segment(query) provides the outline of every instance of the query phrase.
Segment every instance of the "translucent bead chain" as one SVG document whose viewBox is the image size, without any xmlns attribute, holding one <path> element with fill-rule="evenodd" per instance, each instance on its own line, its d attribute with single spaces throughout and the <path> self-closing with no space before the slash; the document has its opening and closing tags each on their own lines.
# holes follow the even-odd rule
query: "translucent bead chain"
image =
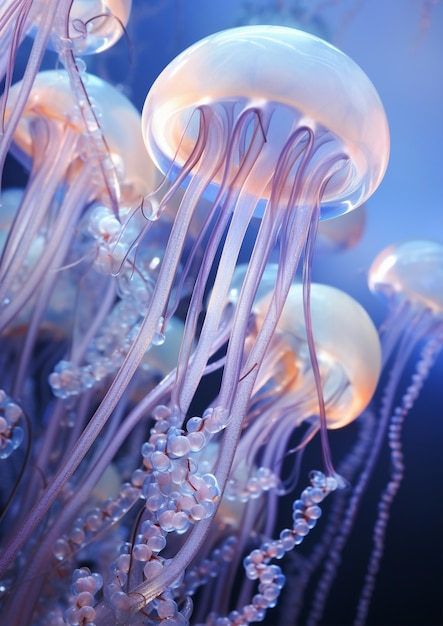
<svg viewBox="0 0 443 626">
<path fill-rule="evenodd" d="M 96 593 L 100 590 L 103 584 L 102 578 L 99 574 L 93 573 L 86 567 L 82 567 L 73 572 L 71 591 L 73 595 L 73 604 L 64 614 L 65 623 L 74 626 L 80 625 L 85 626 L 93 626 L 95 618 L 95 612 L 94 605 L 96 601 L 94 597 Z"/>
<path fill-rule="evenodd" d="M 340 485 L 335 477 L 329 477 L 318 471 L 313 471 L 310 475 L 311 485 L 304 489 L 300 498 L 293 503 L 293 529 L 285 529 L 281 531 L 279 539 L 265 542 L 246 557 L 243 562 L 247 578 L 259 581 L 258 593 L 253 596 L 251 604 L 246 605 L 239 611 L 233 611 L 226 617 L 221 617 L 211 613 L 208 617 L 207 626 L 245 626 L 253 622 L 259 622 L 263 620 L 267 609 L 276 606 L 281 590 L 285 583 L 285 578 L 279 566 L 270 563 L 272 559 L 281 559 L 285 553 L 291 550 L 302 542 L 304 538 L 316 524 L 321 514 L 321 509 L 318 505 L 332 492 Z"/>
<path fill-rule="evenodd" d="M 133 506 L 140 499 L 140 489 L 129 483 L 125 483 L 121 485 L 117 498 L 110 498 L 104 503 L 102 507 L 95 507 L 88 510 L 82 515 L 75 520 L 69 533 L 58 539 L 54 544 L 53 553 L 55 557 L 58 561 L 63 561 L 89 544 L 94 540 L 97 535 L 114 526 Z M 117 528 L 114 532 L 118 532 Z"/>
<path fill-rule="evenodd" d="M 270 468 L 264 467 L 259 467 L 256 471 L 254 475 L 249 477 L 243 486 L 237 479 L 230 479 L 227 483 L 224 496 L 229 500 L 245 503 L 250 500 L 259 498 L 263 493 L 273 489 L 279 490 L 282 486 L 281 481 L 278 475 L 272 472 Z"/>
</svg>

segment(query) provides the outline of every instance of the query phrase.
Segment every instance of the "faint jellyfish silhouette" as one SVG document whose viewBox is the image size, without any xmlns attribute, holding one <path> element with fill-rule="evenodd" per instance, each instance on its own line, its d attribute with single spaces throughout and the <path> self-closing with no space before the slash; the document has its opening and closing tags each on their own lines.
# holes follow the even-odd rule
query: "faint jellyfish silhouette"
<svg viewBox="0 0 443 626">
<path fill-rule="evenodd" d="M 364 234 L 366 223 L 366 208 L 364 204 L 358 207 L 353 211 L 345 214 L 336 219 L 330 220 L 323 220 L 319 223 L 315 245 L 315 250 L 316 254 L 332 254 L 355 247 L 359 242 Z"/>
<path fill-rule="evenodd" d="M 249 0 L 242 3 L 241 13 L 237 19 L 237 26 L 270 25 L 281 26 L 293 28 L 301 30 L 326 40 L 330 39 L 327 26 L 321 16 L 321 11 L 319 7 L 312 6 L 301 0 L 270 1 L 262 0 Z"/>
<path fill-rule="evenodd" d="M 387 377 L 386 382 L 381 381 L 382 392 L 380 409 L 373 437 L 373 444 L 368 452 L 363 470 L 353 489 L 345 519 L 333 543 L 327 566 L 320 580 L 307 623 L 311 625 L 319 623 L 340 561 L 343 548 L 355 522 L 358 509 L 379 457 L 383 445 L 387 438 L 390 450 L 391 472 L 389 482 L 381 497 L 378 509 L 378 515 L 373 534 L 373 546 L 363 587 L 358 604 L 355 624 L 364 624 L 367 617 L 379 567 L 383 556 L 385 535 L 389 519 L 391 505 L 401 484 L 404 469 L 401 438 L 404 419 L 412 407 L 443 344 L 443 303 L 441 286 L 443 282 L 443 245 L 438 242 L 422 240 L 404 242 L 390 246 L 380 253 L 372 263 L 369 273 L 369 288 L 388 304 L 388 315 L 380 330 L 382 346 L 382 368 Z M 406 367 L 419 347 L 420 353 L 410 384 L 406 387 L 400 402 L 396 404 Z"/>
</svg>

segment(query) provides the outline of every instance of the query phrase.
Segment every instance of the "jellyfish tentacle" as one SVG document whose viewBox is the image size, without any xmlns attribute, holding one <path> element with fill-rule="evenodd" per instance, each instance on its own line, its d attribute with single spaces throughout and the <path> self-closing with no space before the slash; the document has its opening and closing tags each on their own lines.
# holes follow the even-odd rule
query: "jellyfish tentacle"
<svg viewBox="0 0 443 626">
<path fill-rule="evenodd" d="M 186 325 L 191 331 L 185 330 L 186 343 L 182 344 L 182 350 L 178 365 L 178 380 L 172 399 L 185 414 L 201 377 L 201 372 L 206 363 L 219 324 L 232 274 L 236 263 L 239 249 L 244 238 L 244 234 L 255 208 L 255 201 L 248 196 L 242 202 L 242 187 L 255 163 L 257 156 L 263 143 L 263 137 L 259 128 L 257 111 L 246 109 L 239 116 L 235 123 L 227 151 L 226 165 L 220 189 L 213 203 L 213 207 L 216 211 L 220 199 L 223 206 L 211 235 L 196 282 L 188 311 Z M 213 292 L 221 293 L 218 300 L 210 299 L 196 350 L 196 358 L 192 360 L 193 365 L 187 366 L 197 319 L 202 307 L 203 292 L 217 250 L 230 217 L 231 219 L 214 284 L 222 284 L 217 290 L 214 286 Z M 253 135 L 239 165 L 234 167 L 235 153 L 246 129 L 252 123 L 254 124 Z M 231 218 L 231 209 L 233 205 L 237 207 Z M 230 248 L 229 255 L 225 251 Z M 182 382 L 181 376 L 186 376 Z"/>
<path fill-rule="evenodd" d="M 87 190 L 85 199 L 85 184 L 88 179 L 88 173 L 85 169 L 78 177 L 72 187 L 72 193 L 65 206 L 66 210 L 60 213 L 52 231 L 52 235 L 42 253 L 27 277 L 28 289 L 23 288 L 11 301 L 3 312 L 1 318 L 1 328 L 5 328 L 27 302 L 52 264 L 54 264 L 56 268 L 62 266 L 69 247 L 70 239 L 75 225 L 83 209 L 84 204 L 89 195 Z"/>
<path fill-rule="evenodd" d="M 0 126 L 1 134 L 4 135 L 5 129 L 5 117 L 6 103 L 10 87 L 12 83 L 14 66 L 14 60 L 16 57 L 19 46 L 25 34 L 26 20 L 32 5 L 32 0 L 28 0 L 22 8 L 14 3 L 10 4 L 9 9 L 4 14 L 2 20 L 0 17 L 0 33 L 2 34 L 3 44 L 1 48 L 1 57 L 2 61 L 7 58 L 6 49 L 9 46 L 9 60 L 6 66 L 4 74 L 5 85 L 0 100 Z M 3 34 L 16 16 L 13 14 L 20 11 L 18 18 L 14 24 L 12 32 L 6 32 Z M 2 68 L 0 68 L 0 77 L 3 76 Z"/>
<path fill-rule="evenodd" d="M 29 185 L 25 191 L 21 204 L 16 215 L 1 256 L 1 273 L 0 300 L 4 299 L 26 257 L 39 231 L 46 223 L 48 228 L 53 227 L 54 219 L 48 209 L 57 190 L 60 178 L 66 163 L 64 156 L 65 152 L 70 152 L 73 146 L 73 137 L 68 135 L 65 142 L 51 140 L 48 126 L 44 120 L 36 120 L 31 126 L 31 131 L 35 137 L 36 142 L 50 150 L 56 148 L 56 158 L 54 163 L 42 163 L 42 167 L 35 167 Z M 34 200 L 34 195 L 40 200 L 37 206 Z M 36 190 L 42 190 L 41 194 Z"/>
<path fill-rule="evenodd" d="M 417 362 L 412 380 L 402 399 L 401 404 L 393 410 L 389 410 L 388 440 L 391 460 L 390 478 L 381 496 L 378 508 L 378 513 L 373 532 L 373 546 L 368 565 L 363 586 L 360 594 L 354 622 L 355 626 L 360 626 L 365 624 L 376 583 L 376 578 L 385 549 L 385 536 L 389 520 L 391 506 L 401 485 L 404 473 L 404 467 L 401 437 L 402 429 L 405 418 L 416 400 L 442 346 L 442 339 L 438 337 L 428 340 L 421 352 L 421 357 Z M 385 411 L 392 406 L 388 403 Z M 402 345 L 398 349 L 403 354 Z"/>
<path fill-rule="evenodd" d="M 58 10 L 64 11 L 68 11 L 73 0 L 61 0 L 57 3 L 47 2 L 42 11 L 42 16 L 38 30 L 32 46 L 32 51 L 25 69 L 19 93 L 13 110 L 9 118 L 0 143 L 0 172 L 3 171 L 4 163 L 16 128 L 19 122 L 33 85 L 33 81 L 39 70 L 56 17 Z"/>
</svg>

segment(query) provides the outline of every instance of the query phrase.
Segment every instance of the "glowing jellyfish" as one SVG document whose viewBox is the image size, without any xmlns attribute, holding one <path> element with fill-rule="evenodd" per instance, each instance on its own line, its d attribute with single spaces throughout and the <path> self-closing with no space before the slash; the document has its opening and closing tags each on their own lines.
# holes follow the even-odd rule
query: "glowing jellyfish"
<svg viewBox="0 0 443 626">
<path fill-rule="evenodd" d="M 0 22 L 0 77 L 5 79 L 5 86 L 0 102 L 1 119 L 3 124 L 11 85 L 15 61 L 19 47 L 26 35 L 35 35 L 34 41 L 20 86 L 16 91 L 13 108 L 3 129 L 0 145 L 0 171 L 1 171 L 16 127 L 24 110 L 47 48 L 52 48 L 56 50 L 67 71 L 73 96 L 77 101 L 86 129 L 98 148 L 103 148 L 105 144 L 104 139 L 97 128 L 97 117 L 89 102 L 83 80 L 84 62 L 78 57 L 100 52 L 113 45 L 122 36 L 130 14 L 132 0 L 32 0 L 28 2 L 21 0 L 8 0 Z M 118 195 L 118 185 L 113 174 L 107 172 L 109 190 L 111 194 Z"/>
<path fill-rule="evenodd" d="M 404 468 L 401 441 L 402 426 L 405 418 L 412 407 L 435 360 L 443 345 L 443 245 L 438 241 L 414 240 L 389 246 L 376 257 L 369 271 L 369 288 L 388 303 L 389 311 L 381 332 L 384 367 L 389 368 L 389 378 L 383 393 L 379 430 L 387 436 L 391 453 L 391 474 L 389 482 L 381 497 L 378 516 L 373 535 L 374 545 L 356 615 L 356 624 L 364 624 L 376 582 L 376 576 L 384 551 L 384 538 L 389 518 L 390 508 L 402 481 Z M 411 381 L 404 393 L 399 405 L 395 407 L 396 397 L 406 365 L 419 346 L 420 355 Z"/>
<path fill-rule="evenodd" d="M 353 527 L 359 507 L 378 460 L 383 444 L 388 440 L 391 458 L 391 476 L 378 504 L 378 515 L 373 534 L 373 547 L 357 609 L 355 624 L 365 624 L 384 550 L 384 541 L 390 514 L 390 508 L 402 481 L 404 468 L 401 438 L 403 422 L 420 392 L 424 382 L 443 344 L 443 303 L 441 286 L 443 282 L 443 245 L 435 241 L 418 240 L 404 242 L 390 246 L 381 252 L 372 263 L 369 273 L 370 290 L 388 304 L 388 315 L 380 330 L 382 349 L 383 369 L 387 379 L 382 378 L 381 403 L 378 418 L 371 436 L 371 445 L 365 455 L 364 468 L 355 484 L 344 519 L 332 544 L 332 549 L 312 604 L 308 622 L 316 625 L 320 620 L 340 562 L 343 548 Z M 406 367 L 419 347 L 420 353 L 411 381 L 404 391 L 399 403 L 396 407 Z"/>
<path fill-rule="evenodd" d="M 293 492 L 295 476 L 284 479 L 282 469 L 283 461 L 290 448 L 290 441 L 297 429 L 304 425 L 308 426 L 297 447 L 300 451 L 319 429 L 319 403 L 309 353 L 303 309 L 303 290 L 301 285 L 293 285 L 290 290 L 281 318 L 259 371 L 244 423 L 244 429 L 236 451 L 224 497 L 234 503 L 241 512 L 241 523 L 238 518 L 235 523 L 239 530 L 239 542 L 244 545 L 255 533 L 269 537 L 275 532 L 276 497 L 284 493 Z M 311 303 L 313 333 L 322 383 L 328 429 L 342 428 L 357 418 L 370 402 L 378 382 L 381 368 L 381 348 L 376 328 L 363 307 L 346 293 L 327 285 L 312 284 Z M 251 502 L 260 498 L 269 491 L 267 509 L 270 513 L 262 519 L 257 512 L 263 508 L 263 500 L 256 505 Z M 261 321 L 261 312 L 267 308 L 266 297 L 254 309 L 254 321 L 259 328 Z M 249 339 L 253 342 L 257 330 L 254 325 Z M 229 522 L 219 515 L 219 523 L 225 526 Z M 243 511 L 245 503 L 253 510 L 248 512 Z M 259 519 L 264 528 L 258 527 Z M 294 463 L 294 475 L 298 466 Z"/>
<path fill-rule="evenodd" d="M 309 267 L 312 244 L 320 215 L 330 217 L 346 213 L 370 196 L 381 180 L 388 160 L 389 140 L 385 113 L 373 85 L 353 61 L 325 42 L 295 30 L 277 27 L 254 27 L 229 30 L 209 37 L 182 53 L 157 79 L 146 100 L 143 112 L 143 134 L 149 153 L 166 177 L 162 186 L 143 201 L 143 214 L 150 220 L 161 220 L 164 209 L 178 193 L 181 198 L 149 305 L 135 341 L 99 408 L 37 502 L 17 530 L 2 555 L 1 566 L 5 567 L 38 525 L 100 433 L 126 389 L 156 334 L 163 331 L 172 312 L 171 294 L 188 237 L 202 198 L 212 201 L 189 258 L 193 258 L 207 239 L 187 314 L 176 374 L 167 402 L 154 407 L 155 426 L 142 450 L 144 467 L 143 494 L 149 504 L 141 540 L 137 537 L 131 548 L 141 555 L 136 577 L 140 582 L 128 593 L 123 574 L 132 556 L 125 554 L 118 562 L 104 592 L 108 603 L 100 605 L 96 623 L 109 623 L 115 614 L 123 619 L 152 603 L 160 619 L 178 619 L 177 606 L 169 601 L 172 587 L 201 546 L 228 477 L 257 375 L 276 327 L 303 251 L 307 245 L 306 316 L 311 360 L 316 363 L 309 322 Z M 188 420 L 191 401 L 221 340 L 228 343 L 217 405 Z M 276 282 L 253 347 L 243 359 L 250 313 L 268 259 L 276 248 L 279 261 Z M 223 321 L 223 309 L 245 234 L 254 216 L 262 220 L 228 332 Z M 220 452 L 213 473 L 204 473 L 189 459 L 190 450 L 199 451 L 216 432 L 221 434 Z M 170 563 L 159 554 L 168 538 L 186 533 L 186 540 Z M 194 343 L 206 293 L 211 286 L 212 292 L 194 350 Z M 151 540 L 156 547 L 153 559 L 141 547 Z M 318 372 L 314 374 L 318 391 L 322 381 Z M 184 489 L 179 499 L 175 496 L 178 484 Z M 326 463 L 326 474 L 334 473 L 331 465 Z M 153 538 L 161 528 L 162 541 Z M 186 261 L 183 276 L 190 270 Z"/>
<path fill-rule="evenodd" d="M 126 98 L 115 89 L 97 77 L 88 76 L 88 96 L 100 116 L 101 133 L 106 139 L 106 150 L 99 153 L 87 134 L 66 74 L 62 71 L 49 71 L 38 74 L 21 119 L 14 134 L 13 151 L 16 157 L 32 170 L 23 200 L 7 239 L 1 258 L 0 325 L 3 330 L 41 285 L 55 280 L 58 271 L 63 265 L 76 227 L 86 207 L 95 200 L 110 207 L 111 202 L 108 191 L 106 170 L 116 169 L 122 205 L 136 205 L 153 184 L 153 169 L 143 149 L 138 130 L 139 114 Z M 20 270 L 37 236 L 42 242 L 40 253 L 25 273 Z M 10 90 L 6 115 L 11 114 L 20 91 L 20 83 Z"/>
</svg>

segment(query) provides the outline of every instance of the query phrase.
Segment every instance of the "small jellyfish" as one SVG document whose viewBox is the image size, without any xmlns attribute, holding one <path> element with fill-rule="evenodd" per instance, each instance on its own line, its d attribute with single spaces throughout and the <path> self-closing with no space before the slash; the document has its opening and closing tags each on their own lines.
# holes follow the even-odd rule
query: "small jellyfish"
<svg viewBox="0 0 443 626">
<path fill-rule="evenodd" d="M 382 375 L 377 394 L 381 398 L 378 412 L 374 404 L 371 409 L 378 416 L 371 437 L 371 445 L 365 456 L 363 469 L 354 486 L 344 519 L 332 544 L 332 548 L 314 598 L 308 622 L 314 624 L 320 621 L 330 590 L 335 579 L 343 548 L 355 523 L 357 513 L 386 441 L 389 445 L 391 466 L 389 482 L 383 492 L 378 507 L 378 514 L 373 533 L 373 547 L 358 604 L 354 623 L 361 625 L 366 621 L 384 550 L 385 535 L 389 521 L 391 506 L 400 487 L 404 471 L 404 464 L 401 439 L 403 423 L 420 392 L 430 370 L 443 345 L 443 245 L 438 241 L 412 240 L 389 246 L 378 255 L 370 267 L 368 280 L 371 291 L 388 305 L 388 314 L 380 330 L 382 353 Z M 406 367 L 412 360 L 416 359 L 415 370 L 410 382 L 402 392 Z"/>
<path fill-rule="evenodd" d="M 365 623 L 376 582 L 376 577 L 384 551 L 384 540 L 389 518 L 390 508 L 403 479 L 404 465 L 401 439 L 403 423 L 418 396 L 429 373 L 443 346 L 443 248 L 442 242 L 427 240 L 411 240 L 389 246 L 379 254 L 371 265 L 368 282 L 371 291 L 388 304 L 388 315 L 380 331 L 381 335 L 384 368 L 388 371 L 388 379 L 382 393 L 377 444 L 381 445 L 381 436 L 387 437 L 391 456 L 391 472 L 389 481 L 381 497 L 378 510 L 378 515 L 373 534 L 373 550 L 370 557 L 366 576 L 357 609 L 355 624 L 360 625 Z M 397 406 L 396 402 L 405 368 L 418 348 L 420 351 L 414 373 Z"/>
</svg>

